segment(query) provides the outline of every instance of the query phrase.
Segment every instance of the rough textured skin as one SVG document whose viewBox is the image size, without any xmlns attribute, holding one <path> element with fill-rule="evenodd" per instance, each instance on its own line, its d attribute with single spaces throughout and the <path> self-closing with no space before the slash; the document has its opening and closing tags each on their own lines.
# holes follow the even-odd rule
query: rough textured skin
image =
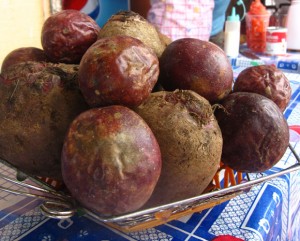
<svg viewBox="0 0 300 241">
<path fill-rule="evenodd" d="M 152 132 L 143 119 L 127 107 L 113 105 L 113 106 L 91 109 L 79 115 L 72 123 L 65 140 L 62 155 L 62 170 L 64 181 L 74 198 L 87 208 L 106 216 L 122 214 L 133 211 L 141 207 L 149 198 L 152 193 L 160 174 L 161 168 L 161 153 L 157 142 Z"/>
<path fill-rule="evenodd" d="M 18 48 L 10 52 L 4 59 L 1 66 L 1 72 L 3 72 L 12 65 L 28 61 L 43 62 L 49 62 L 48 58 L 43 50 L 35 47 L 21 47 L 23 48 Z"/>
<path fill-rule="evenodd" d="M 166 35 L 160 32 L 159 29 L 156 29 L 158 33 L 159 37 L 161 41 L 164 46 L 164 48 L 172 42 L 172 39 L 170 38 Z"/>
<path fill-rule="evenodd" d="M 81 12 L 76 10 L 72 10 L 68 9 L 59 12 L 52 15 L 45 21 L 42 29 L 41 38 L 41 42 L 44 50 L 47 55 L 51 61 L 64 63 L 77 64 L 80 62 L 82 56 L 86 51 L 97 39 L 98 33 L 100 28 L 97 24 L 92 18 L 85 14 Z"/>
<path fill-rule="evenodd" d="M 61 153 L 64 137 L 71 122 L 76 116 L 88 107 L 81 94 L 77 84 L 77 73 L 78 67 L 73 65 L 56 64 L 32 62 L 26 62 L 12 66 L 0 76 L 0 94 L 1 98 L 0 109 L 0 157 L 8 161 L 26 173 L 34 175 L 61 179 Z"/>
<path fill-rule="evenodd" d="M 290 100 L 292 91 L 288 78 L 284 74 L 283 72 L 272 65 L 261 65 L 249 67 L 242 71 L 238 76 L 235 82 L 233 89 L 234 92 L 251 92 L 255 93 L 260 94 L 274 101 L 283 112 L 287 106 Z"/>
<path fill-rule="evenodd" d="M 231 94 L 222 101 L 222 108 L 216 110 L 215 114 L 222 132 L 224 142 L 222 156 L 222 162 L 235 170 L 245 172 L 261 172 L 270 168 L 278 162 L 284 154 L 289 144 L 289 131 L 287 123 L 282 113 L 276 104 L 271 100 L 261 95 L 255 93 L 241 92 L 237 92 Z"/>
<path fill-rule="evenodd" d="M 160 146 L 163 160 L 162 171 L 159 181 L 149 201 L 146 205 L 148 207 L 164 204 L 200 195 L 209 184 L 213 178 L 220 164 L 222 148 L 222 137 L 220 129 L 212 111 L 212 107 L 206 99 L 191 91 L 181 91 L 169 92 L 162 91 L 154 93 L 142 104 L 134 110 L 145 120 L 152 130 Z"/>
<path fill-rule="evenodd" d="M 160 59 L 160 73 L 159 82 L 161 83 L 165 90 L 171 91 L 178 89 L 192 90 L 204 97 L 212 103 L 219 102 L 232 91 L 233 79 L 233 73 L 232 68 L 223 50 L 213 43 L 197 39 L 189 38 L 182 38 L 174 41 L 167 46 Z"/>
<path fill-rule="evenodd" d="M 79 82 L 80 88 L 87 102 L 93 107 L 117 104 L 133 107 L 138 105 L 148 97 L 157 81 L 159 73 L 159 66 L 158 59 L 152 50 L 143 44 L 140 40 L 127 36 L 114 36 L 100 39 L 87 50 L 80 63 L 79 70 Z"/>
<path fill-rule="evenodd" d="M 154 50 L 157 56 L 160 57 L 166 46 L 168 42 L 166 37 L 160 36 L 160 35 L 154 26 L 141 16 L 135 12 L 129 11 L 120 11 L 111 17 L 104 26 L 103 26 L 99 32 L 98 38 L 109 37 L 113 36 L 120 35 L 130 36 L 138 39 L 144 43 L 147 46 Z"/>
</svg>

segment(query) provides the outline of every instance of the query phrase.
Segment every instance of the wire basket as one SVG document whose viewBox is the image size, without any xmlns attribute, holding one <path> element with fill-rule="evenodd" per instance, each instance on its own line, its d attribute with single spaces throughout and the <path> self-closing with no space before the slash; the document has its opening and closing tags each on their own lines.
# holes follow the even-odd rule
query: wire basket
<svg viewBox="0 0 300 241">
<path fill-rule="evenodd" d="M 235 171 L 227 167 L 222 166 L 212 181 L 213 185 L 208 188 L 205 193 L 198 196 L 167 204 L 151 208 L 140 210 L 122 215 L 112 216 L 108 217 L 102 216 L 82 207 L 62 188 L 61 184 L 50 179 L 39 178 L 24 174 L 18 170 L 13 166 L 4 160 L 0 160 L 3 163 L 16 171 L 16 179 L 12 179 L 0 174 L 0 177 L 18 186 L 25 187 L 24 191 L 17 190 L 0 186 L 0 190 L 19 195 L 23 195 L 37 198 L 43 200 L 40 209 L 44 215 L 51 218 L 62 219 L 69 218 L 75 215 L 84 215 L 93 221 L 106 223 L 108 225 L 124 232 L 136 231 L 157 226 L 173 220 L 178 219 L 184 216 L 210 208 L 229 200 L 245 192 L 248 192 L 252 187 L 280 176 L 292 172 L 300 170 L 300 158 L 291 145 L 288 146 L 296 161 L 296 163 L 287 168 L 270 175 L 259 175 L 251 181 L 249 175 Z M 221 185 L 220 178 L 221 176 L 223 180 Z"/>
</svg>

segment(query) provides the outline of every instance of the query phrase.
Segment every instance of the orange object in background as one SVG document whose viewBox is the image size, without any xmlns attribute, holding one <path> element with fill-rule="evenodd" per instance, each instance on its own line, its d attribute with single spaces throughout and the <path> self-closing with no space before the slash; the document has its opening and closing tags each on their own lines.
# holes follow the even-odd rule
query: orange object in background
<svg viewBox="0 0 300 241">
<path fill-rule="evenodd" d="M 263 15 L 268 14 L 268 12 L 266 8 L 261 2 L 260 0 L 253 0 L 251 4 L 250 5 L 249 12 L 247 12 L 253 15 Z"/>
<path fill-rule="evenodd" d="M 251 3 L 249 11 L 246 15 L 246 39 L 248 48 L 255 52 L 261 53 L 265 52 L 266 48 L 266 37 L 267 29 L 269 25 L 269 20 L 270 16 L 266 8 L 261 2 L 260 0 L 255 0 Z"/>
</svg>

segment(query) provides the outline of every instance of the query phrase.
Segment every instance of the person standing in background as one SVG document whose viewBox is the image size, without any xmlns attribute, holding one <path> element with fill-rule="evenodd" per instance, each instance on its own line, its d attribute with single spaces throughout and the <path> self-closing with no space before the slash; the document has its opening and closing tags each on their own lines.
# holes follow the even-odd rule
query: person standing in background
<svg viewBox="0 0 300 241">
<path fill-rule="evenodd" d="M 211 41 L 223 48 L 223 32 L 226 15 L 226 11 L 228 8 L 230 0 L 193 0 L 189 1 L 179 0 L 150 0 L 146 1 L 136 0 L 131 0 L 131 10 L 140 14 L 150 22 L 156 26 L 161 32 L 165 34 L 173 40 L 184 37 L 192 37 Z M 231 2 L 236 2 L 235 0 Z"/>
<path fill-rule="evenodd" d="M 215 4 L 214 3 L 213 16 L 213 20 L 211 32 L 209 41 L 213 42 L 214 43 L 220 47 L 223 48 L 224 42 L 224 25 L 226 18 L 226 12 L 230 3 L 230 0 L 214 0 Z"/>
<path fill-rule="evenodd" d="M 182 0 L 150 0 L 151 6 L 148 12 L 147 18 L 149 22 L 156 26 L 160 31 L 162 33 L 166 35 L 174 41 L 181 38 L 185 38 L 189 37 L 208 41 L 209 39 L 212 26 L 212 14 L 214 6 L 214 0 L 188 0 L 190 1 Z"/>
<path fill-rule="evenodd" d="M 137 13 L 139 14 L 146 19 L 147 19 L 148 12 L 151 6 L 150 1 L 151 0 L 131 0 L 130 3 L 130 7 L 132 11 Z"/>
</svg>

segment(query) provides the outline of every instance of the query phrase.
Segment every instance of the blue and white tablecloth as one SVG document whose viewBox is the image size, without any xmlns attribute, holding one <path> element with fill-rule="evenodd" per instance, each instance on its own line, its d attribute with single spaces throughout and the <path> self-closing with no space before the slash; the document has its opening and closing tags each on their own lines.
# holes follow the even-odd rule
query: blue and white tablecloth
<svg viewBox="0 0 300 241">
<path fill-rule="evenodd" d="M 18 240 L 29 241 L 85 241 L 112 241 L 135 240 L 151 241 L 184 240 L 194 241 L 205 240 L 211 240 L 218 235 L 227 234 L 249 241 L 275 241 L 300 240 L 300 172 L 292 172 L 254 187 L 250 191 L 212 208 L 182 218 L 157 227 L 135 232 L 127 233 L 121 232 L 111 228 L 102 223 L 97 223 L 84 216 L 75 216 L 69 219 L 61 220 L 47 218 L 41 214 L 38 206 L 40 202 L 33 198 L 19 196 L 0 191 L 0 241 Z M 294 64 L 298 64 L 297 60 L 293 60 L 293 71 L 284 70 L 290 80 L 293 91 L 292 99 L 285 113 L 286 117 L 291 128 L 290 142 L 298 154 L 300 154 L 300 70 Z M 296 159 L 288 149 L 281 161 L 265 174 L 272 173 L 296 163 Z M 232 60 L 234 71 L 236 75 L 244 68 L 255 63 L 250 60 L 241 58 L 241 59 Z M 14 177 L 16 172 L 0 163 L 0 173 Z M 0 185 L 7 187 L 12 185 L 1 179 Z M 290 68 L 288 62 L 280 67 Z M 283 64 L 278 59 L 275 64 Z M 255 174 L 250 176 L 255 179 Z"/>
</svg>

